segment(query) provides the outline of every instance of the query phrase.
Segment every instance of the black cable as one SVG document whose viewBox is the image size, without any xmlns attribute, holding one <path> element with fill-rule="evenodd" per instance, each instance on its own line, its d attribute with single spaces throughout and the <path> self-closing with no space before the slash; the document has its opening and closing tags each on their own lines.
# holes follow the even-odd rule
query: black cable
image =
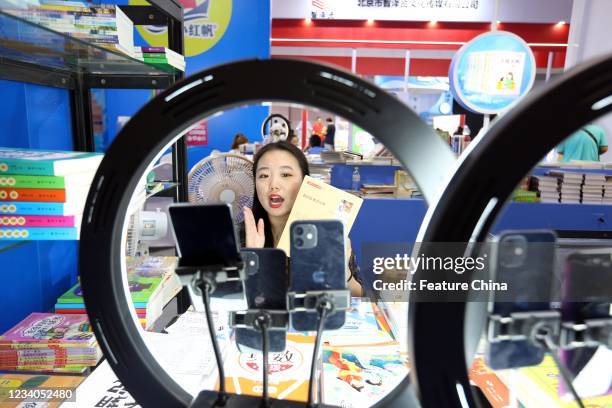
<svg viewBox="0 0 612 408">
<path fill-rule="evenodd" d="M 333 304 L 327 300 L 322 299 L 317 306 L 318 318 L 317 331 L 314 350 L 311 365 L 311 369 L 308 393 L 308 398 L 307 407 L 313 407 L 315 398 L 314 393 L 314 387 L 316 372 L 316 365 L 322 341 L 322 335 L 328 312 L 332 311 L 333 307 Z"/>
<path fill-rule="evenodd" d="M 205 279 L 201 281 L 200 286 L 202 293 L 209 333 L 211 340 L 217 365 L 219 376 L 219 397 L 217 402 L 218 406 L 224 406 L 227 399 L 227 395 L 225 387 L 225 377 L 222 358 L 216 336 L 215 328 L 212 317 L 212 312 L 210 309 L 210 293 L 212 290 L 212 285 Z"/>
<path fill-rule="evenodd" d="M 269 345 L 268 329 L 269 321 L 269 317 L 264 314 L 260 314 L 255 321 L 255 325 L 257 329 L 261 331 L 262 335 L 262 354 L 263 362 L 262 366 L 263 370 L 263 396 L 262 394 L 263 401 L 262 406 L 267 407 L 269 406 L 268 383 L 268 367 Z"/>
<path fill-rule="evenodd" d="M 559 358 L 557 352 L 557 348 L 551 336 L 550 331 L 546 330 L 543 330 L 535 334 L 535 339 L 539 345 L 541 345 L 552 357 L 560 373 L 560 376 L 565 385 L 570 391 L 575 401 L 580 408 L 585 408 L 582 400 L 573 385 L 573 381 L 571 373 L 567 369 L 564 363 Z"/>
</svg>

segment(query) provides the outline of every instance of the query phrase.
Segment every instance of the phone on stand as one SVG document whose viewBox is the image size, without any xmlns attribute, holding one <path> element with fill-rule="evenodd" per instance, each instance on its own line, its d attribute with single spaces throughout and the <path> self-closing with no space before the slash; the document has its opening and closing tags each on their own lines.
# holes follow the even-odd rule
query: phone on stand
<svg viewBox="0 0 612 408">
<path fill-rule="evenodd" d="M 345 274 L 346 251 L 343 222 L 336 220 L 294 221 L 290 228 L 290 291 L 301 292 L 321 290 L 339 290 L 348 289 Z M 291 325 L 296 331 L 317 331 L 318 313 L 310 312 L 295 312 L 290 314 Z M 327 317 L 324 328 L 330 330 L 341 328 L 345 322 L 345 311 L 337 311 Z"/>
<path fill-rule="evenodd" d="M 240 250 L 246 269 L 246 280 L 244 284 L 248 309 L 259 309 L 287 311 L 286 296 L 288 285 L 287 260 L 284 250 L 272 248 L 256 249 L 252 247 Z M 261 332 L 254 329 L 244 328 L 236 328 L 235 333 L 235 339 L 239 350 L 243 353 L 246 349 L 263 350 Z M 269 346 L 269 352 L 275 352 L 285 351 L 286 346 L 286 330 L 275 330 L 268 330 Z"/>
<path fill-rule="evenodd" d="M 488 305 L 489 314 L 507 317 L 516 312 L 541 311 L 550 310 L 554 276 L 556 234 L 552 231 L 546 230 L 526 230 L 524 231 L 504 231 L 492 239 L 491 252 L 491 264 L 493 268 L 493 279 L 497 282 L 505 282 L 512 297 L 501 298 L 493 292 Z M 545 350 L 525 340 L 502 340 L 493 342 L 487 341 L 485 353 L 485 360 L 491 369 L 504 369 L 537 365 L 543 361 Z"/>
<path fill-rule="evenodd" d="M 209 204 L 205 205 L 186 203 L 171 204 L 168 209 L 180 259 L 179 266 L 203 266 L 216 265 L 227 267 L 240 264 L 242 260 L 239 249 L 239 241 L 233 223 L 231 208 L 228 204 Z M 213 297 L 238 296 L 244 293 L 241 280 L 218 283 L 212 295 Z"/>
<path fill-rule="evenodd" d="M 576 252 L 568 255 L 563 281 L 561 314 L 563 323 L 583 324 L 587 321 L 597 319 L 612 319 L 612 249 L 594 249 Z M 572 375 L 573 385 L 580 396 L 584 398 L 612 394 L 612 350 L 603 345 L 594 345 L 560 351 L 561 360 Z M 570 392 L 560 383 L 559 393 L 562 397 Z"/>
</svg>

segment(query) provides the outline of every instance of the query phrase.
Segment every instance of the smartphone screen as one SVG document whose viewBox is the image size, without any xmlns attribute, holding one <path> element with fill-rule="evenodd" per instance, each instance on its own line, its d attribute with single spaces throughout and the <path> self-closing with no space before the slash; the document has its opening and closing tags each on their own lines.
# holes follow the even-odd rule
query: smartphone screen
<svg viewBox="0 0 612 408">
<path fill-rule="evenodd" d="M 496 282 L 506 282 L 510 292 L 502 300 L 494 295 L 489 304 L 489 314 L 508 316 L 514 312 L 537 311 L 545 311 L 550 309 L 554 278 L 555 252 L 556 234 L 552 231 L 504 231 L 493 239 L 491 249 L 491 259 L 494 266 L 494 274 Z M 495 342 L 487 342 L 485 357 L 488 365 L 494 369 L 501 369 L 530 366 L 539 364 L 543 359 L 545 350 L 527 341 L 504 340 Z"/>
<path fill-rule="evenodd" d="M 248 248 L 240 251 L 245 264 L 247 278 L 244 284 L 245 288 L 248 310 L 258 309 L 287 311 L 286 296 L 288 286 L 287 259 L 283 250 L 270 248 L 256 249 Z M 237 328 L 235 337 L 238 348 L 243 352 L 245 347 L 256 350 L 263 350 L 261 333 L 255 329 L 243 328 Z M 286 340 L 286 330 L 279 330 L 275 329 L 269 331 L 269 352 L 279 352 L 285 350 Z"/>
<path fill-rule="evenodd" d="M 236 234 L 231 213 L 231 207 L 226 204 L 200 205 L 191 204 L 173 204 L 168 207 L 179 254 L 181 258 L 181 265 L 198 266 L 215 265 L 232 266 L 241 262 Z"/>
<path fill-rule="evenodd" d="M 345 274 L 345 252 L 344 227 L 341 221 L 332 220 L 298 221 L 292 223 L 290 231 L 291 258 L 290 263 L 290 290 L 297 292 L 302 292 L 316 290 L 330 290 L 347 289 Z M 294 312 L 290 317 L 293 328 L 300 331 L 309 331 L 316 330 L 317 322 L 317 312 Z M 340 329 L 345 323 L 345 312 L 341 311 L 329 315 L 326 321 L 325 329 Z"/>
</svg>

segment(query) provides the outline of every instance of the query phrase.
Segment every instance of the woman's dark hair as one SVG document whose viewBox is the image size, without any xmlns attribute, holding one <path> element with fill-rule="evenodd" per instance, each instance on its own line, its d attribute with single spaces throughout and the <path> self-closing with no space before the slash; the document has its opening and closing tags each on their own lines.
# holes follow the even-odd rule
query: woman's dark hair
<svg viewBox="0 0 612 408">
<path fill-rule="evenodd" d="M 234 138 L 233 141 L 231 148 L 232 150 L 237 149 L 238 149 L 240 145 L 247 143 L 248 143 L 248 138 L 242 133 L 237 133 Z"/>
<path fill-rule="evenodd" d="M 261 148 L 254 156 L 253 171 L 253 177 L 256 181 L 256 174 L 258 163 L 263 156 L 268 152 L 276 150 L 286 151 L 292 155 L 297 161 L 302 172 L 302 176 L 309 175 L 309 168 L 308 163 L 304 154 L 299 148 L 285 141 L 278 141 L 280 142 L 270 143 Z M 268 214 L 262 205 L 257 195 L 256 187 L 254 190 L 253 205 L 252 209 L 256 224 L 261 217 L 264 221 L 265 242 L 264 247 L 269 248 L 274 247 L 274 241 L 272 235 L 271 227 Z"/>
</svg>

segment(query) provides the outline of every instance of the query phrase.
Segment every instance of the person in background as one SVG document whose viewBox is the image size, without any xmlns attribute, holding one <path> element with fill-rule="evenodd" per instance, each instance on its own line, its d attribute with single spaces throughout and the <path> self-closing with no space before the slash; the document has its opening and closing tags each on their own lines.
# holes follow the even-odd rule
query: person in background
<svg viewBox="0 0 612 408">
<path fill-rule="evenodd" d="M 289 143 L 299 148 L 300 148 L 299 143 L 299 138 L 298 136 L 293 130 L 289 138 Z"/>
<path fill-rule="evenodd" d="M 325 126 L 323 122 L 322 121 L 321 117 L 317 117 L 315 123 L 312 128 L 312 134 L 316 135 L 320 138 L 321 142 L 322 144 L 324 140 L 324 132 Z"/>
<path fill-rule="evenodd" d="M 240 146 L 249 142 L 248 138 L 242 133 L 237 133 L 234 137 L 232 145 L 230 151 L 230 153 L 235 154 L 240 154 Z"/>
<path fill-rule="evenodd" d="M 319 154 L 323 149 L 321 146 L 321 140 L 316 134 L 312 134 L 309 140 L 309 145 L 305 151 L 305 153 L 312 154 Z"/>
<path fill-rule="evenodd" d="M 336 128 L 333 119 L 334 118 L 328 117 L 326 121 L 327 121 L 327 125 L 325 133 L 324 146 L 326 150 L 334 150 L 335 138 L 335 134 Z"/>
<path fill-rule="evenodd" d="M 244 217 L 245 243 L 247 248 L 273 248 L 277 246 L 296 199 L 304 177 L 309 174 L 309 167 L 305 156 L 301 150 L 289 143 L 282 141 L 266 145 L 254 156 L 253 170 L 255 182 L 255 190 L 252 209 L 244 206 Z M 347 268 L 347 285 L 353 296 L 362 296 L 362 288 L 354 255 L 351 250 Z"/>
<path fill-rule="evenodd" d="M 599 126 L 590 124 L 583 127 L 571 135 L 557 146 L 558 162 L 569 162 L 573 160 L 594 161 L 600 161 L 599 156 L 608 151 L 608 145 L 604 129 Z"/>
</svg>

